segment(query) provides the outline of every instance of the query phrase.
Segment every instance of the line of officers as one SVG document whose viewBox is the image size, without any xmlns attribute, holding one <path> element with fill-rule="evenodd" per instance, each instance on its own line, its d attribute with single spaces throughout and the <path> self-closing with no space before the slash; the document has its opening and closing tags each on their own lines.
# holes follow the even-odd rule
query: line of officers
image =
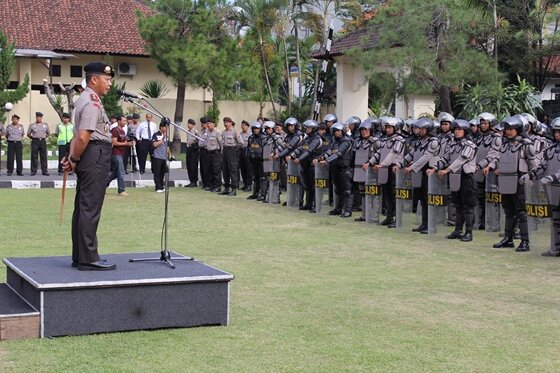
<svg viewBox="0 0 560 373">
<path fill-rule="evenodd" d="M 529 251 L 531 238 L 550 237 L 550 247 L 543 256 L 560 256 L 560 117 L 549 125 L 539 122 L 533 115 L 526 113 L 512 116 L 500 121 L 491 113 L 483 113 L 471 120 L 456 119 L 444 111 L 434 120 L 426 118 L 404 120 L 396 117 L 372 117 L 363 121 L 354 116 L 341 123 L 334 114 L 327 114 L 320 124 L 313 120 L 307 120 L 301 125 L 296 118 L 287 118 L 281 131 L 277 123 L 270 121 L 256 121 L 249 126 L 251 132 L 246 141 L 239 140 L 244 158 L 253 173 L 252 194 L 247 198 L 270 203 L 280 203 L 282 172 L 286 173 L 287 205 L 314 213 L 321 213 L 323 203 L 335 207 L 327 213 L 349 219 L 354 211 L 362 211 L 361 217 L 354 219 L 392 228 L 402 227 L 414 217 L 419 225 L 411 231 L 423 234 L 436 233 L 439 226 L 455 226 L 447 238 L 467 242 L 473 241 L 473 229 L 495 232 L 504 229 L 503 239 L 495 244 L 494 248 L 514 248 L 514 239 L 521 239 L 515 250 L 521 252 Z M 222 194 L 232 194 L 224 172 L 226 189 Z"/>
</svg>

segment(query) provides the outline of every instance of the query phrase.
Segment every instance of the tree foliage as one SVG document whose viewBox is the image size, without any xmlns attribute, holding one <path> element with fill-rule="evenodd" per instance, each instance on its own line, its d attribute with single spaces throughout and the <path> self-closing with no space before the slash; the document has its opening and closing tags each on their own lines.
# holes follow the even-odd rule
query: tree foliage
<svg viewBox="0 0 560 373">
<path fill-rule="evenodd" d="M 8 42 L 7 36 L 4 32 L 0 30 L 0 122 L 4 122 L 5 104 L 9 102 L 13 104 L 22 100 L 29 93 L 29 76 L 26 74 L 23 82 L 15 90 L 7 90 L 10 83 L 10 79 L 15 67 L 15 44 Z"/>
</svg>

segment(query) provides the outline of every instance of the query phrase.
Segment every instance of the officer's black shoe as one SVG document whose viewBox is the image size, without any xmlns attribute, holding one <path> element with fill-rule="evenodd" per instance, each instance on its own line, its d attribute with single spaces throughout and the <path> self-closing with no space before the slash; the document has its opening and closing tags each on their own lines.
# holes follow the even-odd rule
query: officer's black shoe
<svg viewBox="0 0 560 373">
<path fill-rule="evenodd" d="M 463 242 L 471 242 L 473 239 L 472 233 L 471 232 L 467 232 L 459 239 Z"/>
<path fill-rule="evenodd" d="M 478 229 L 481 230 L 485 230 L 485 225 L 481 224 Z"/>
<path fill-rule="evenodd" d="M 505 236 L 501 241 L 495 244 L 493 244 L 493 248 L 512 248 L 515 246 L 511 237 Z"/>
<path fill-rule="evenodd" d="M 283 206 L 287 206 L 287 202 L 283 202 L 282 205 Z"/>
<path fill-rule="evenodd" d="M 250 200 L 253 199 L 257 199 L 258 197 L 258 195 L 257 194 L 254 194 L 250 195 L 246 198 Z"/>
<path fill-rule="evenodd" d="M 548 257 L 559 257 L 560 255 L 560 253 L 553 253 L 549 251 L 547 251 L 542 253 L 541 252 L 541 256 Z"/>
<path fill-rule="evenodd" d="M 228 196 L 235 196 L 237 195 L 236 190 L 237 189 L 232 189 L 228 194 Z"/>
<path fill-rule="evenodd" d="M 43 172 L 43 174 L 42 172 L 43 176 L 49 176 L 51 175 L 47 172 Z"/>
<path fill-rule="evenodd" d="M 334 209 L 330 211 L 329 214 L 330 215 L 341 215 L 342 211 L 338 209 Z"/>
<path fill-rule="evenodd" d="M 32 176 L 36 175 L 36 172 L 31 172 L 30 175 Z"/>
<path fill-rule="evenodd" d="M 204 187 L 204 190 L 206 191 L 210 191 L 213 189 L 210 187 Z"/>
<path fill-rule="evenodd" d="M 454 231 L 446 237 L 449 239 L 458 239 L 463 237 L 463 233 L 455 230 Z"/>
<path fill-rule="evenodd" d="M 520 244 L 518 246 L 515 251 L 518 252 L 526 252 L 530 250 L 529 243 L 529 241 L 527 240 L 521 240 Z"/>
<path fill-rule="evenodd" d="M 300 205 L 299 210 L 311 210 L 311 206 L 305 205 L 301 206 Z"/>
<path fill-rule="evenodd" d="M 418 226 L 417 228 L 413 228 L 412 231 L 415 232 L 420 232 L 424 230 L 427 230 L 427 227 L 423 225 Z"/>
<path fill-rule="evenodd" d="M 314 209 L 312 209 L 308 211 L 310 212 L 308 213 L 316 213 L 318 212 Z"/>
<path fill-rule="evenodd" d="M 391 223 L 387 225 L 387 228 L 396 228 L 396 221 L 395 221 L 391 222 Z"/>
<path fill-rule="evenodd" d="M 116 269 L 116 265 L 105 261 L 99 261 L 91 263 L 79 263 L 78 266 L 78 270 L 84 271 L 87 270 L 112 270 Z"/>
<path fill-rule="evenodd" d="M 266 197 L 264 195 L 260 195 L 255 199 L 258 201 L 264 201 Z"/>
<path fill-rule="evenodd" d="M 23 173 L 17 173 L 18 176 L 23 176 Z"/>
<path fill-rule="evenodd" d="M 225 188 L 224 191 L 223 191 L 218 194 L 223 195 L 228 195 L 230 192 L 229 188 Z"/>
<path fill-rule="evenodd" d="M 352 212 L 350 211 L 345 211 L 339 216 L 342 218 L 348 218 L 352 216 Z"/>
<path fill-rule="evenodd" d="M 428 234 L 429 232 L 428 233 L 428 228 L 426 227 L 425 229 L 421 230 L 420 231 L 421 234 Z"/>
<path fill-rule="evenodd" d="M 210 191 L 214 193 L 219 193 L 221 192 L 221 188 L 219 187 L 215 188 Z"/>
<path fill-rule="evenodd" d="M 364 222 L 365 220 L 365 218 L 364 218 L 360 216 L 360 217 L 354 219 L 355 221 L 360 222 Z"/>
<path fill-rule="evenodd" d="M 394 222 L 394 218 L 390 218 L 388 217 L 384 219 L 380 224 L 380 225 L 385 226 L 387 226 Z"/>
</svg>

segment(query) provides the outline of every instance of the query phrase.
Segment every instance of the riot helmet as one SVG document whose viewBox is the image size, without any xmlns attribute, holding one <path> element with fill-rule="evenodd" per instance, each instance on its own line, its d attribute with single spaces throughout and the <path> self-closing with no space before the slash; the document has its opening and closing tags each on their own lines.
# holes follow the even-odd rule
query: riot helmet
<svg viewBox="0 0 560 373">
<path fill-rule="evenodd" d="M 251 124 L 251 129 L 261 129 L 262 127 L 262 126 L 261 122 L 257 121 L 256 121 Z"/>
<path fill-rule="evenodd" d="M 449 122 L 451 125 L 455 119 L 452 115 L 446 112 L 441 112 L 437 118 L 440 123 L 443 122 Z"/>
<path fill-rule="evenodd" d="M 340 131 L 344 132 L 344 124 L 340 122 L 337 122 L 331 126 L 330 130 L 332 135 L 334 135 L 335 131 Z"/>
<path fill-rule="evenodd" d="M 299 128 L 299 124 L 300 124 L 298 120 L 297 119 L 293 117 L 290 117 L 285 120 L 284 125 L 287 130 L 288 126 L 293 125 L 295 130 L 298 130 Z"/>
<path fill-rule="evenodd" d="M 452 123 L 452 127 L 453 131 L 456 129 L 463 129 L 464 131 L 464 136 L 467 137 L 471 132 L 470 124 L 468 121 L 461 119 L 455 119 Z"/>
<path fill-rule="evenodd" d="M 480 124 L 480 118 L 474 118 L 469 121 L 469 125 L 472 127 L 478 127 Z"/>
<path fill-rule="evenodd" d="M 431 135 L 431 136 L 435 135 L 434 126 L 434 122 L 429 118 L 421 118 L 414 122 L 414 128 L 419 128 L 417 129 L 426 128 L 427 132 L 427 135 Z"/>
<path fill-rule="evenodd" d="M 379 118 L 383 127 L 389 126 L 394 128 L 395 132 L 395 133 L 399 132 L 402 127 L 404 123 L 402 119 L 398 117 L 392 117 L 384 116 L 380 118 Z"/>
<path fill-rule="evenodd" d="M 403 123 L 401 131 L 404 135 L 412 135 L 413 131 L 414 123 L 417 121 L 409 117 L 409 119 L 405 120 Z"/>
<path fill-rule="evenodd" d="M 265 132 L 269 133 L 268 132 L 268 131 L 270 128 L 271 132 L 274 131 L 275 123 L 274 121 L 265 121 L 263 125 Z"/>
<path fill-rule="evenodd" d="M 312 130 L 312 132 L 316 132 L 318 130 L 319 126 L 319 125 L 315 120 L 309 119 L 311 120 L 307 120 L 303 123 L 303 127 L 306 131 L 309 128 L 313 129 Z"/>
<path fill-rule="evenodd" d="M 506 130 L 510 128 L 516 129 L 518 137 L 522 135 L 524 131 L 525 124 L 522 116 L 518 115 L 514 115 L 504 119 L 502 122 L 503 128 Z"/>
<path fill-rule="evenodd" d="M 551 130 L 549 126 L 539 121 L 537 121 L 537 123 L 535 127 L 535 134 L 549 139 L 553 139 L 553 135 Z"/>
<path fill-rule="evenodd" d="M 553 119 L 550 125 L 550 129 L 552 132 L 552 136 L 555 141 L 556 141 L 554 134 L 555 134 L 555 131 L 560 131 L 560 117 L 556 117 L 558 118 Z"/>
<path fill-rule="evenodd" d="M 536 127 L 538 121 L 537 120 L 532 114 L 528 113 L 522 113 L 521 116 L 526 119 L 531 127 L 531 131 L 535 131 Z"/>
<path fill-rule="evenodd" d="M 498 123 L 495 115 L 492 114 L 488 112 L 482 112 L 478 117 L 479 121 L 481 120 L 485 120 L 489 125 L 490 128 L 488 129 L 493 129 L 499 131 L 499 129 L 497 128 L 495 128 Z"/>
<path fill-rule="evenodd" d="M 330 113 L 324 116 L 326 117 L 323 118 L 323 122 L 338 122 L 338 119 L 336 115 L 334 114 L 330 114 Z"/>
<path fill-rule="evenodd" d="M 346 124 L 347 126 L 354 125 L 355 127 L 355 128 L 360 125 L 362 121 L 361 120 L 359 117 L 355 116 L 351 116 L 346 120 Z"/>
</svg>

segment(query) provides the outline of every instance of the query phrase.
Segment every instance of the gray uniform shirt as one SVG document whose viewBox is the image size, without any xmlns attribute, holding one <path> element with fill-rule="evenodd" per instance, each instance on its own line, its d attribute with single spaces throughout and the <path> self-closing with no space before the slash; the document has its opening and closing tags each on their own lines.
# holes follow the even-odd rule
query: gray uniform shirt
<svg viewBox="0 0 560 373">
<path fill-rule="evenodd" d="M 44 122 L 40 123 L 35 122 L 30 125 L 27 132 L 27 135 L 34 139 L 43 139 L 47 138 L 50 134 L 49 128 L 47 123 Z"/>
<path fill-rule="evenodd" d="M 23 137 L 25 133 L 23 125 L 20 124 L 16 125 L 10 124 L 10 125 L 6 127 L 6 136 L 8 141 L 22 141 Z"/>
<path fill-rule="evenodd" d="M 243 140 L 240 135 L 239 135 L 235 129 L 229 130 L 231 131 L 226 130 L 222 132 L 222 143 L 223 147 L 242 147 L 243 145 Z"/>
<path fill-rule="evenodd" d="M 222 139 L 221 134 L 215 127 L 212 131 L 208 130 L 207 131 L 207 149 L 208 151 L 221 150 L 222 148 Z"/>
<path fill-rule="evenodd" d="M 186 145 L 189 147 L 198 144 L 198 139 L 191 134 L 189 133 L 187 133 L 187 138 Z M 193 129 L 189 131 L 192 132 L 194 135 L 198 136 L 198 132 L 194 127 Z"/>
<path fill-rule="evenodd" d="M 90 140 L 93 141 L 99 140 L 111 143 L 111 135 L 109 131 L 110 121 L 106 114 L 103 106 L 99 97 L 95 91 L 88 87 L 87 87 L 77 100 L 75 105 L 74 136 L 76 137 L 80 130 L 87 130 L 92 132 Z"/>
</svg>

